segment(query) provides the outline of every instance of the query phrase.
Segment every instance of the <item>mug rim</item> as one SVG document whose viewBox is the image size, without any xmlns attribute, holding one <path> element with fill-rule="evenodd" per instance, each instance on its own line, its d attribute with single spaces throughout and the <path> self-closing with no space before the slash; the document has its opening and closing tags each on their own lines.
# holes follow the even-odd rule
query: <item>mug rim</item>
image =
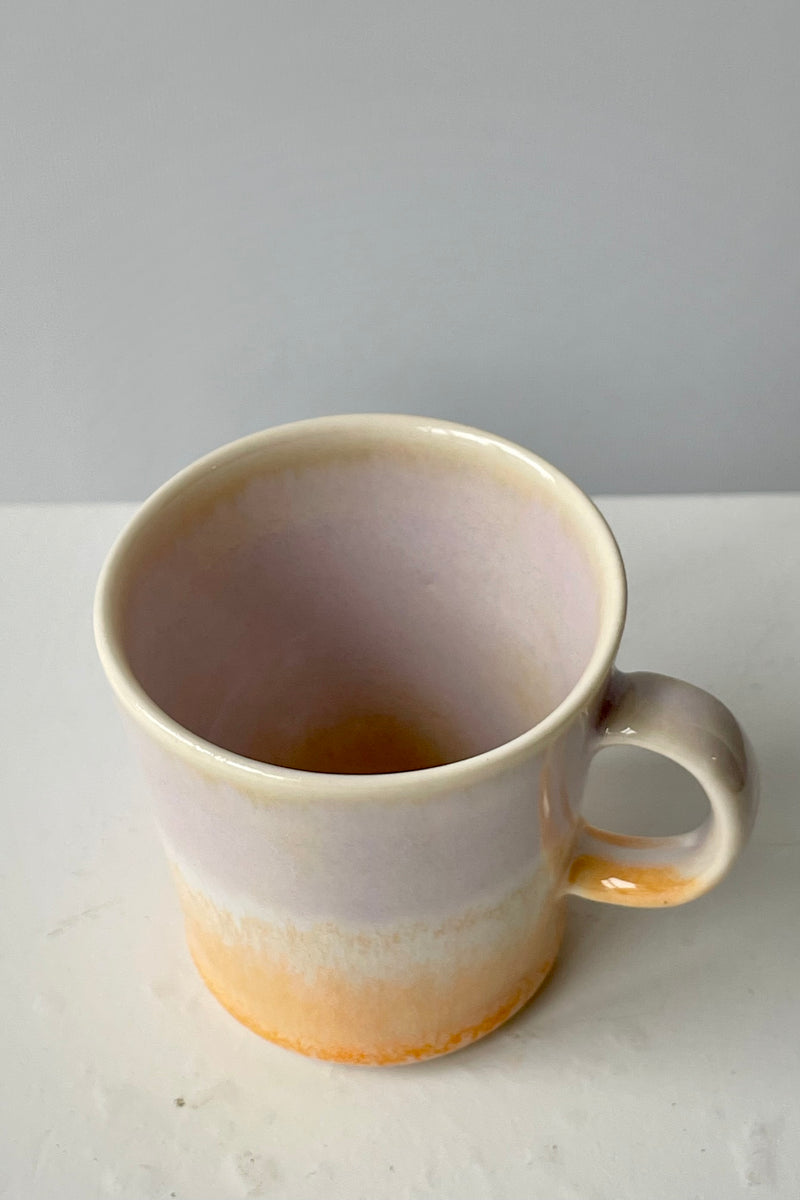
<svg viewBox="0 0 800 1200">
<path fill-rule="evenodd" d="M 101 663 L 118 700 L 135 721 L 169 749 L 190 760 L 195 767 L 245 789 L 288 787 L 299 800 L 303 792 L 362 798 L 367 794 L 430 791 L 472 784 L 541 750 L 557 736 L 590 701 L 612 669 L 624 625 L 627 602 L 626 576 L 621 554 L 609 525 L 592 500 L 573 480 L 535 453 L 501 436 L 445 419 L 401 414 L 368 412 L 309 418 L 266 428 L 224 445 L 197 459 L 168 479 L 143 502 L 113 543 L 98 577 L 93 610 L 94 634 Z M 518 459 L 553 485 L 561 502 L 569 508 L 598 565 L 598 588 L 601 593 L 599 629 L 588 663 L 567 696 L 540 721 L 511 740 L 467 758 L 418 770 L 372 774 L 338 774 L 286 768 L 248 758 L 208 741 L 179 723 L 156 704 L 135 676 L 129 664 L 112 614 L 117 579 L 138 536 L 182 491 L 209 472 L 278 439 L 311 430 L 321 433 L 368 427 L 387 434 L 436 432 L 493 447 Z"/>
</svg>

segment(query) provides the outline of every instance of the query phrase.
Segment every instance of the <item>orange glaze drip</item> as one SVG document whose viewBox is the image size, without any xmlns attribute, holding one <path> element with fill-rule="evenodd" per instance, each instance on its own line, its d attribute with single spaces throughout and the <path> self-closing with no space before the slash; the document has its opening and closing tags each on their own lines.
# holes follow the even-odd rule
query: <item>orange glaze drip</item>
<svg viewBox="0 0 800 1200">
<path fill-rule="evenodd" d="M 323 1045 L 306 1039 L 286 1037 L 263 1026 L 250 1016 L 239 1010 L 235 1002 L 214 982 L 208 978 L 201 964 L 192 952 L 195 964 L 206 985 L 219 1002 L 242 1024 L 268 1041 L 306 1056 L 344 1064 L 380 1066 L 403 1065 L 450 1053 L 466 1046 L 495 1030 L 523 1007 L 543 984 L 554 964 L 555 959 L 543 963 L 536 978 L 521 985 L 511 997 L 481 1021 L 446 1037 L 419 1045 L 409 1046 L 386 1046 L 381 1049 L 369 1050 L 347 1045 Z"/>
<path fill-rule="evenodd" d="M 415 961 L 404 929 L 339 934 L 333 921 L 310 930 L 288 930 L 252 916 L 239 921 L 185 884 L 176 869 L 190 952 L 200 973 L 212 993 L 241 1022 L 269 1040 L 311 1056 L 348 1063 L 393 1064 L 419 1060 L 452 1051 L 490 1032 L 526 1003 L 541 984 L 555 961 L 563 923 L 563 906 L 548 907 L 539 924 L 521 926 L 497 910 L 497 940 L 476 956 L 450 950 L 465 917 L 451 918 L 433 936 L 441 939 L 441 953 L 434 961 Z M 325 955 L 332 939 L 344 948 L 341 967 Z M 377 964 L 386 953 L 391 961 L 396 944 L 396 967 L 389 972 Z"/>
<path fill-rule="evenodd" d="M 633 907 L 655 907 L 679 904 L 697 895 L 698 881 L 682 875 L 673 868 L 658 865 L 646 866 L 584 854 L 576 857 L 569 869 L 569 882 L 572 887 L 588 895 Z"/>
</svg>

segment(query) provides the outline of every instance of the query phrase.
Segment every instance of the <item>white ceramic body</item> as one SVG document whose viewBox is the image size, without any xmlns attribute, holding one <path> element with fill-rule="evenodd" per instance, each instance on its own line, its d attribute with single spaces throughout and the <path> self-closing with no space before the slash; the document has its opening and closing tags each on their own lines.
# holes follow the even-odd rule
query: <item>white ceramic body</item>
<svg viewBox="0 0 800 1200">
<path fill-rule="evenodd" d="M 625 578 L 614 540 L 589 500 L 558 472 L 519 447 L 474 430 L 421 418 L 373 415 L 322 419 L 266 431 L 222 449 L 177 476 L 149 500 L 113 550 L 99 584 L 95 622 L 102 661 L 132 726 L 155 797 L 158 817 L 184 911 L 190 951 L 207 985 L 237 1018 L 276 1042 L 314 1056 L 359 1063 L 405 1063 L 456 1049 L 493 1029 L 531 998 L 556 959 L 568 892 L 635 906 L 680 903 L 707 890 L 728 869 L 748 834 L 754 808 L 752 773 L 742 733 L 724 706 L 691 686 L 649 675 L 622 677 L 612 667 L 625 615 Z M 648 746 L 684 763 L 706 787 L 713 811 L 703 827 L 680 838 L 636 840 L 585 828 L 579 813 L 585 778 L 594 751 L 616 740 Z M 355 774 L 341 748 L 357 744 Z"/>
</svg>

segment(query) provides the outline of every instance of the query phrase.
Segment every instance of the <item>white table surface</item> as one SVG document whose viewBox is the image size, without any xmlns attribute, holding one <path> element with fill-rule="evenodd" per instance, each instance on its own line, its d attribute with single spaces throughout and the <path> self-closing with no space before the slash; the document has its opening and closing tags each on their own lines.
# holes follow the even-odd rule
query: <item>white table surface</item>
<svg viewBox="0 0 800 1200">
<path fill-rule="evenodd" d="M 544 1200 L 720 1200 L 800 1195 L 800 496 L 608 499 L 601 503 L 619 538 L 630 576 L 630 614 L 619 665 L 681 675 L 716 692 L 735 710 L 751 736 L 762 771 L 762 810 L 746 856 L 713 894 L 684 908 L 649 913 L 575 901 L 560 964 L 541 996 L 503 1030 L 452 1057 L 402 1069 L 351 1068 L 309 1061 L 260 1040 L 223 1011 L 200 984 L 184 947 L 180 916 L 140 780 L 92 644 L 90 613 L 94 582 L 105 552 L 133 505 L 27 506 L 0 508 L 3 581 L 0 596 L 3 839 L 0 851 L 0 1196 L 14 1199 L 284 1197 L 288 1200 L 540 1198 Z M 661 833 L 693 822 L 702 808 L 697 789 L 680 770 L 641 752 L 613 750 L 592 769 L 592 815 L 633 830 Z"/>
</svg>

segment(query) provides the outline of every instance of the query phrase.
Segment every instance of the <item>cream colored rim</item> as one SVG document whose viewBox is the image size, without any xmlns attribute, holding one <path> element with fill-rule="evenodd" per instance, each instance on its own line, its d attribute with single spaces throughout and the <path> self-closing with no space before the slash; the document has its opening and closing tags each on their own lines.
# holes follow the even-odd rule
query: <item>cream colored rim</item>
<svg viewBox="0 0 800 1200">
<path fill-rule="evenodd" d="M 473 428 L 438 419 L 392 414 L 349 414 L 301 421 L 264 430 L 226 445 L 186 467 L 151 495 L 116 540 L 102 569 L 95 596 L 94 629 L 101 662 L 121 704 L 151 736 L 201 770 L 237 786 L 274 795 L 276 788 L 292 790 L 297 799 L 325 794 L 356 799 L 378 795 L 422 799 L 435 791 L 469 786 L 540 751 L 592 700 L 613 664 L 623 627 L 626 607 L 626 581 L 622 560 L 615 540 L 605 520 L 590 499 L 570 479 L 536 455 L 504 439 Z M 514 739 L 471 758 L 418 771 L 372 775 L 342 775 L 306 772 L 269 765 L 237 755 L 209 742 L 177 723 L 154 703 L 131 672 L 115 626 L 113 604 L 117 581 L 127 556 L 142 531 L 186 488 L 210 471 L 283 438 L 312 431 L 316 433 L 369 430 L 390 439 L 413 432 L 469 440 L 513 456 L 548 481 L 565 510 L 569 510 L 597 567 L 601 592 L 600 632 L 586 669 L 568 696 L 542 721 Z"/>
</svg>

